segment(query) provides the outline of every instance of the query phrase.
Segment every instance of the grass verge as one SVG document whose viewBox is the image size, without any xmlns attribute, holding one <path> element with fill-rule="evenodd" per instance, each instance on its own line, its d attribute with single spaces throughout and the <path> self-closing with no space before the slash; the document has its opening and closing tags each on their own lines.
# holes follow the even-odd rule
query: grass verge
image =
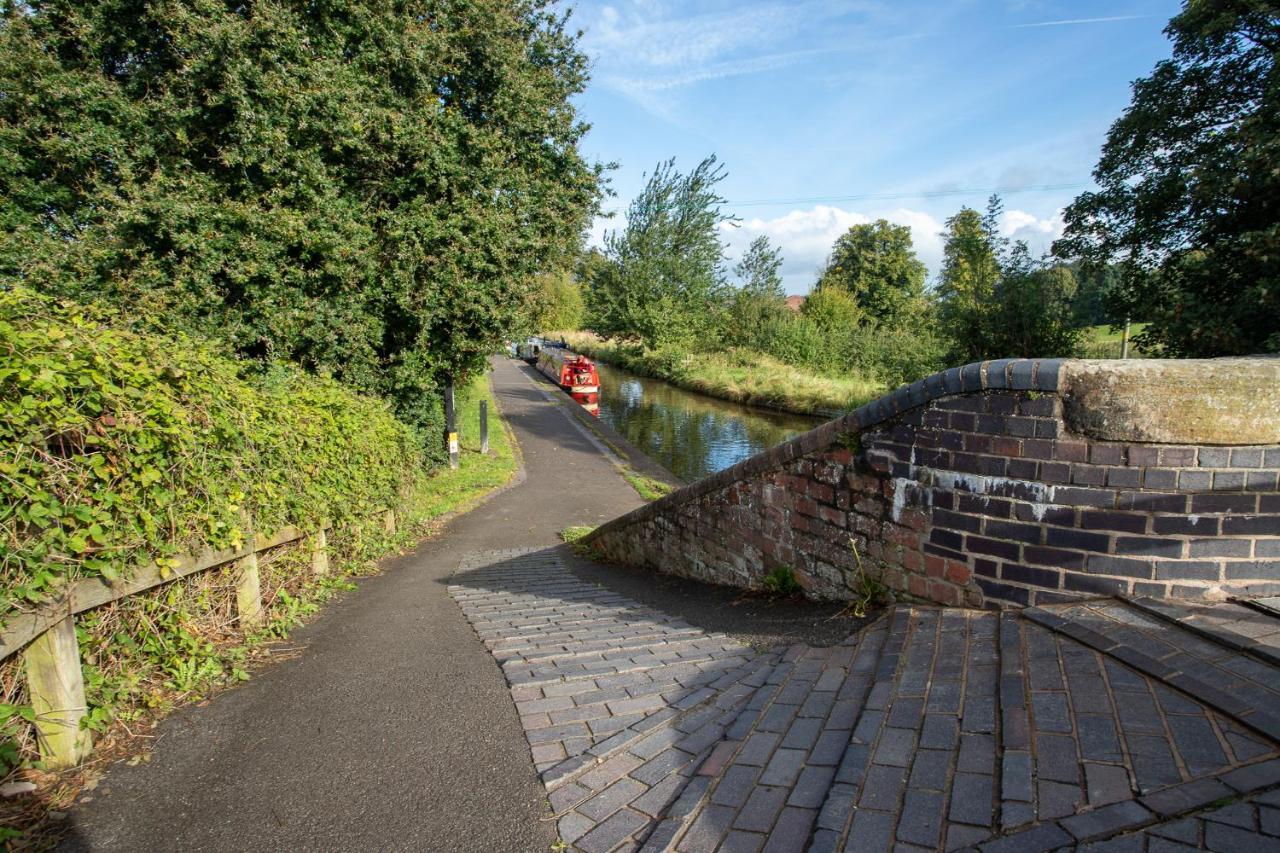
<svg viewBox="0 0 1280 853">
<path fill-rule="evenodd" d="M 1123 327 L 1114 328 L 1108 325 L 1101 325 L 1085 328 L 1081 336 L 1080 349 L 1080 357 L 1099 359 L 1113 358 L 1117 359 L 1121 357 L 1123 336 Z M 1132 339 L 1144 330 L 1148 324 L 1144 323 L 1132 323 L 1130 329 L 1130 339 L 1129 358 L 1147 357 L 1133 343 Z"/>
<path fill-rule="evenodd" d="M 265 625 L 246 635 L 235 621 L 235 570 L 229 567 L 203 572 L 93 610 L 76 618 L 95 748 L 87 763 L 71 771 L 47 772 L 38 761 L 33 731 L 21 711 L 30 707 L 19 654 L 0 664 L 0 716 L 8 714 L 0 739 L 0 755 L 12 769 L 0 781 L 32 790 L 0 799 L 0 844 L 6 849 L 53 849 L 61 833 L 65 812 L 78 796 L 91 797 L 104 771 L 116 761 L 147 762 L 154 726 L 175 709 L 204 701 L 274 663 L 301 653 L 279 641 L 319 612 L 324 603 L 342 591 L 354 589 L 353 578 L 377 573 L 380 559 L 406 550 L 438 532 L 448 517 L 468 509 L 511 480 L 519 465 L 518 448 L 498 410 L 487 377 L 481 376 L 459 395 L 460 468 L 417 478 L 413 492 L 399 509 L 397 534 L 386 534 L 379 518 L 334 529 L 329 538 L 331 572 L 320 580 L 311 575 L 309 552 L 290 544 L 259 555 Z M 479 453 L 479 401 L 488 399 L 490 412 L 490 453 Z"/>
<path fill-rule="evenodd" d="M 636 472 L 632 469 L 624 467 L 620 470 L 624 478 L 646 502 L 652 502 L 674 491 L 676 487 L 661 481 Z"/>
<path fill-rule="evenodd" d="M 833 377 L 816 374 L 787 364 L 762 353 L 739 348 L 718 352 L 688 354 L 663 351 L 647 351 L 637 347 L 604 340 L 589 332 L 553 332 L 552 337 L 564 336 L 571 349 L 641 375 L 662 379 L 682 388 L 725 400 L 801 414 L 835 415 L 857 407 L 886 393 L 889 389 L 884 384 L 856 376 Z"/>
</svg>

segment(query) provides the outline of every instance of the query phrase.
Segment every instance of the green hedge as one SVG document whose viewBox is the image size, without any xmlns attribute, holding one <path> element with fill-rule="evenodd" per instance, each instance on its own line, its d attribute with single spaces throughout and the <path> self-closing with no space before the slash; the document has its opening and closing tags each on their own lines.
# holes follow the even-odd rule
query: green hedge
<svg viewBox="0 0 1280 853">
<path fill-rule="evenodd" d="M 293 368 L 233 361 L 188 338 L 141 335 L 124 330 L 104 311 L 53 300 L 21 287 L 0 288 L 0 619 L 10 610 L 54 597 L 69 581 L 86 576 L 119 577 L 154 559 L 163 567 L 171 556 L 203 547 L 232 548 L 244 540 L 243 512 L 261 532 L 291 523 L 309 527 L 326 518 L 338 524 L 398 504 L 422 469 L 421 444 L 410 428 L 395 419 L 382 401 L 354 394 L 333 380 L 306 375 Z"/>
</svg>

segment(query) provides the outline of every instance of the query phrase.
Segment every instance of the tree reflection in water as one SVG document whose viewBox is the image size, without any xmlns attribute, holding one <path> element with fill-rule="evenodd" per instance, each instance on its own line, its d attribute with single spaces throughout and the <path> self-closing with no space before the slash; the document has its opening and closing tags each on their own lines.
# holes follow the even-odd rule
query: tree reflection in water
<svg viewBox="0 0 1280 853">
<path fill-rule="evenodd" d="M 822 419 L 758 409 L 685 391 L 662 381 L 637 376 L 612 366 L 598 363 L 602 387 L 600 397 L 600 417 L 648 455 L 688 483 L 720 470 L 822 423 Z"/>
</svg>

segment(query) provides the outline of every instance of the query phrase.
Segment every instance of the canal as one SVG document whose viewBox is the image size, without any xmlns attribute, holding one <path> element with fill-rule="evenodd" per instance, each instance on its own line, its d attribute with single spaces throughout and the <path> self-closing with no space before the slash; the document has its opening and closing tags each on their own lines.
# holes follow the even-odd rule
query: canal
<svg viewBox="0 0 1280 853">
<path fill-rule="evenodd" d="M 597 362 L 602 387 L 599 402 L 599 416 L 637 447 L 688 483 L 727 467 L 822 423 L 824 419 L 759 409 L 686 391 L 662 381 L 639 376 L 613 366 Z"/>
</svg>

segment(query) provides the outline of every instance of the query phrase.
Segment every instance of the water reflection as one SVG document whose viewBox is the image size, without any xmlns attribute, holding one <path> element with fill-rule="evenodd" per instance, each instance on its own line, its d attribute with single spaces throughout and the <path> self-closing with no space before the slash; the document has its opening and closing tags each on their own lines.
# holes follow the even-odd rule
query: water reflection
<svg viewBox="0 0 1280 853">
<path fill-rule="evenodd" d="M 652 458 L 688 482 L 722 469 L 820 424 L 821 419 L 756 409 L 682 390 L 659 380 L 643 378 L 609 365 L 598 364 L 602 386 L 599 402 L 599 416 Z"/>
</svg>

